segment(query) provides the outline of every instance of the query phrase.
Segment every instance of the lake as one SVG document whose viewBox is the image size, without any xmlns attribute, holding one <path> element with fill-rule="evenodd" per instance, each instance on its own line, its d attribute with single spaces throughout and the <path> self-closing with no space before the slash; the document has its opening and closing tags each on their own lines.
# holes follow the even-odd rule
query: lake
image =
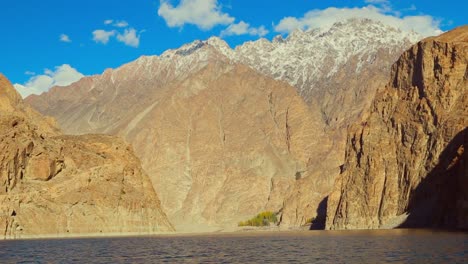
<svg viewBox="0 0 468 264">
<path fill-rule="evenodd" d="M 458 232 L 444 232 L 425 230 L 380 230 L 376 231 L 312 231 L 290 232 L 255 232 L 221 233 L 202 235 L 187 235 L 135 237 L 60 239 L 0 241 L 0 263 L 7 263 L 264 263 L 284 263 L 288 262 L 299 263 L 468 263 L 468 233 Z"/>
</svg>

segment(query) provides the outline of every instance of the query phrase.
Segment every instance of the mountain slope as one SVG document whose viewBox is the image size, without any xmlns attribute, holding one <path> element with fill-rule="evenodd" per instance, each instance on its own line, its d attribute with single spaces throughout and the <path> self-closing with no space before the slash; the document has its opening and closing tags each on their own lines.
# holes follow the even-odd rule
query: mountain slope
<svg viewBox="0 0 468 264">
<path fill-rule="evenodd" d="M 66 133 L 116 133 L 119 129 L 119 125 L 128 123 L 134 116 L 126 110 L 135 107 L 140 111 L 163 95 L 167 85 L 175 81 L 180 81 L 201 69 L 213 60 L 227 60 L 224 56 L 220 55 L 216 50 L 204 47 L 205 45 L 200 40 L 186 45 L 176 50 L 169 50 L 160 56 L 143 56 L 135 61 L 122 66 L 117 69 L 108 69 L 101 75 L 86 77 L 67 87 L 55 87 L 42 96 L 30 96 L 25 100 L 37 110 L 42 113 L 56 118 Z"/>
<path fill-rule="evenodd" d="M 212 63 L 198 73 L 182 82 L 171 85 L 167 93 L 141 120 L 127 136 L 141 155 L 143 163 L 154 180 L 155 186 L 162 195 L 162 201 L 174 221 L 193 218 L 211 225 L 221 224 L 229 226 L 265 210 L 279 211 L 282 207 L 284 198 L 296 181 L 308 176 L 313 164 L 324 150 L 330 148 L 320 118 L 314 116 L 291 87 L 263 76 L 242 65 L 219 63 Z"/>
<path fill-rule="evenodd" d="M 385 89 L 379 92 L 370 109 L 369 117 L 361 123 L 353 126 L 350 130 L 347 144 L 345 170 L 340 176 L 328 201 L 327 218 L 327 229 L 381 228 L 394 226 L 468 228 L 468 173 L 467 169 L 468 119 L 468 25 L 434 38 L 429 38 L 417 44 L 403 54 L 393 67 L 391 80 Z"/>
<path fill-rule="evenodd" d="M 143 173 L 139 162 L 130 149 L 123 141 L 114 137 L 94 135 L 78 136 L 63 136 L 50 120 L 39 115 L 23 103 L 20 97 L 4 76 L 0 75 L 0 216 L 4 238 L 40 237 L 111 233 L 119 234 L 126 233 L 147 234 L 157 232 L 174 230 L 161 210 L 158 198 L 147 176 Z"/>
<path fill-rule="evenodd" d="M 160 197 L 164 208 L 179 226 L 186 226 L 190 219 L 205 225 L 230 226 L 263 210 L 281 211 L 281 225 L 290 226 L 302 225 L 310 218 L 317 216 L 317 208 L 330 191 L 343 161 L 345 127 L 359 116 L 387 75 L 387 71 L 400 52 L 416 37 L 370 20 L 352 20 L 335 25 L 331 29 L 292 33 L 286 40 L 277 38 L 272 42 L 262 40 L 245 44 L 233 50 L 223 41 L 217 38 L 194 42 L 164 53 L 160 56 L 146 56 L 113 70 L 106 70 L 103 74 L 85 78 L 67 87 L 56 87 L 43 95 L 27 97 L 26 101 L 43 114 L 54 116 L 65 131 L 72 134 L 95 133 L 107 133 L 123 137 L 133 144 Z M 308 103 L 304 103 L 291 87 L 279 81 L 290 82 Z"/>
<path fill-rule="evenodd" d="M 145 56 L 116 70 L 108 70 L 100 77 L 85 78 L 78 82 L 89 91 L 90 99 L 78 102 L 88 104 L 96 96 L 114 97 L 119 86 L 128 87 L 132 81 L 149 82 L 155 77 L 160 78 L 156 85 L 162 87 L 175 78 L 183 79 L 204 66 L 210 57 L 245 64 L 258 71 L 275 79 L 284 81 L 295 87 L 308 104 L 317 106 L 325 123 L 333 128 L 343 128 L 360 118 L 363 109 L 367 109 L 378 87 L 382 87 L 386 83 L 391 66 L 402 52 L 422 37 L 413 32 L 404 32 L 380 22 L 364 19 L 352 19 L 334 24 L 330 29 L 313 29 L 306 31 L 296 30 L 285 39 L 278 35 L 272 42 L 265 39 L 246 43 L 233 50 L 221 39 L 213 37 L 205 41 L 195 41 L 178 49 L 165 51 L 161 56 Z M 61 112 L 57 109 L 70 108 L 64 98 L 73 98 L 77 91 L 57 91 L 62 87 L 56 87 L 47 100 L 39 96 L 30 96 L 27 101 L 41 112 Z M 134 96 L 128 100 L 129 104 L 140 102 L 149 93 L 142 83 L 138 89 L 132 89 Z M 74 119 L 66 120 L 65 130 L 74 126 L 74 131 L 80 130 Z M 105 83 L 118 84 L 114 89 L 100 89 Z M 68 119 L 79 113 L 66 113 L 59 120 Z M 89 116 L 92 127 L 97 123 L 102 124 L 103 120 L 92 123 L 98 116 Z M 214 55 L 213 51 L 202 47 L 212 46 L 218 54 Z M 89 111 L 107 112 L 101 109 L 93 109 Z"/>
<path fill-rule="evenodd" d="M 293 87 L 260 74 L 245 66 L 233 62 L 221 53 L 216 43 L 196 42 L 175 50 L 171 50 L 158 57 L 145 57 L 115 70 L 108 70 L 103 75 L 86 78 L 68 87 L 54 89 L 46 95 L 28 98 L 29 102 L 42 112 L 56 117 L 68 133 L 103 132 L 120 135 L 133 144 L 160 197 L 164 209 L 179 228 L 201 229 L 197 224 L 222 227 L 233 226 L 263 210 L 281 211 L 284 200 L 294 188 L 297 182 L 306 178 L 332 146 L 332 141 L 327 138 L 319 112 L 307 106 L 297 94 Z M 318 204 L 332 186 L 333 178 L 315 174 L 310 177 L 323 177 L 319 182 L 324 186 L 310 193 L 312 197 L 306 202 L 311 208 Z M 313 216 L 314 210 L 302 214 L 296 222 L 300 223 Z M 339 164 L 331 158 L 324 166 L 337 168 Z M 288 217 L 284 215 L 284 223 L 288 223 Z"/>
<path fill-rule="evenodd" d="M 253 42 L 248 42 L 236 48 L 232 56 L 237 61 L 244 63 L 261 72 L 276 79 L 286 81 L 297 89 L 299 93 L 309 105 L 319 105 L 324 121 L 333 128 L 345 127 L 355 121 L 369 105 L 378 87 L 382 87 L 387 80 L 391 65 L 395 62 L 402 52 L 422 38 L 414 32 L 404 32 L 391 26 L 367 19 L 350 19 L 343 22 L 336 23 L 329 29 L 316 28 L 305 31 L 297 30 L 293 32 L 284 40 L 280 35 L 271 42 L 263 39 Z"/>
</svg>

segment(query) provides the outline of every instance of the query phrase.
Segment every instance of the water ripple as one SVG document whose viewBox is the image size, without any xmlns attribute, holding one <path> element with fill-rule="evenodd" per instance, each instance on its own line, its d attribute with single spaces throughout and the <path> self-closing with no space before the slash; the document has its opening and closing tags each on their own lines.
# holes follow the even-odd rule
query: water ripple
<svg viewBox="0 0 468 264">
<path fill-rule="evenodd" d="M 5 263 L 290 263 L 438 263 L 467 263 L 468 251 L 468 233 L 438 232 L 415 230 L 389 230 L 387 231 L 322 231 L 265 233 L 247 233 L 183 236 L 164 236 L 121 238 L 56 239 L 36 240 L 0 241 L 0 262 Z"/>
</svg>

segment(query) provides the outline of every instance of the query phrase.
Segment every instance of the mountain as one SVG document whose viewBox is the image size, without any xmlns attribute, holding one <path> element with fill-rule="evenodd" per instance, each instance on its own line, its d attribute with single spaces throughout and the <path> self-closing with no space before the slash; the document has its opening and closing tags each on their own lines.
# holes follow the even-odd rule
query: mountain
<svg viewBox="0 0 468 264">
<path fill-rule="evenodd" d="M 174 230 L 166 216 L 161 210 L 158 198 L 148 178 L 144 173 L 138 160 L 134 155 L 130 147 L 120 139 L 109 136 L 92 135 L 78 136 L 63 136 L 56 127 L 52 119 L 43 117 L 24 104 L 21 98 L 7 79 L 0 73 L 0 216 L 4 238 L 11 238 L 101 234 L 115 234 L 132 233 L 145 234 Z"/>
<path fill-rule="evenodd" d="M 299 226 L 323 213 L 318 208 L 330 191 L 344 161 L 345 131 L 347 124 L 360 118 L 363 110 L 387 76 L 390 66 L 397 58 L 397 54 L 407 48 L 418 37 L 369 20 L 351 20 L 326 29 L 293 32 L 287 39 L 276 38 L 272 43 L 263 39 L 240 46 L 233 50 L 221 39 L 214 37 L 204 41 L 198 41 L 165 52 L 160 56 L 144 56 L 119 68 L 106 70 L 103 74 L 84 78 L 68 87 L 56 87 L 39 96 L 30 96 L 25 100 L 43 114 L 55 117 L 66 132 L 71 134 L 104 133 L 121 136 L 134 145 L 135 150 L 161 199 L 162 206 L 176 227 L 201 230 L 202 226 L 229 227 L 264 210 L 279 211 L 281 226 Z"/>
<path fill-rule="evenodd" d="M 297 89 L 299 93 L 309 105 L 318 105 L 325 123 L 334 128 L 346 127 L 360 117 L 363 109 L 367 109 L 378 87 L 382 87 L 387 81 L 391 66 L 405 50 L 423 37 L 413 32 L 405 32 L 386 24 L 368 19 L 355 18 L 333 24 L 332 28 L 314 28 L 306 31 L 298 30 L 292 32 L 286 39 L 279 35 L 271 42 L 265 39 L 246 43 L 238 47 L 232 52 L 228 52 L 229 56 L 263 73 L 276 79 L 286 81 Z"/>
<path fill-rule="evenodd" d="M 88 83 L 82 81 L 82 85 L 88 88 L 97 87 L 108 81 L 113 82 L 116 74 L 129 76 L 127 82 L 140 80 L 134 78 L 131 71 L 137 69 L 145 72 L 145 77 L 142 77 L 143 73 L 137 74 L 141 80 L 152 76 L 163 77 L 157 82 L 158 87 L 163 86 L 174 78 L 183 78 L 203 67 L 210 54 L 199 51 L 202 46 L 209 45 L 217 50 L 219 59 L 223 54 L 230 61 L 245 64 L 258 71 L 275 79 L 284 81 L 293 86 L 309 105 L 317 105 L 326 124 L 334 128 L 343 128 L 352 123 L 361 116 L 363 109 L 367 109 L 378 87 L 384 86 L 387 80 L 391 65 L 397 60 L 401 53 L 423 37 L 413 32 L 405 32 L 380 22 L 367 19 L 352 19 L 336 23 L 329 29 L 314 28 L 306 31 L 298 30 L 294 31 L 286 39 L 279 35 L 271 42 L 265 39 L 249 42 L 232 49 L 221 39 L 213 37 L 205 41 L 195 41 L 175 50 L 168 50 L 160 56 L 143 56 L 136 61 L 120 68 L 110 77 L 111 70 L 107 70 L 99 80 Z M 54 91 L 53 105 L 48 104 L 35 96 L 30 97 L 27 101 L 34 102 L 34 107 L 42 111 L 53 112 L 57 108 L 61 109 L 65 99 L 60 100 L 55 97 L 73 97 L 72 93 L 66 94 L 55 90 L 61 89 L 57 86 Z M 134 102 L 141 94 L 147 92 L 134 89 L 135 97 Z M 73 120 L 67 120 L 66 129 L 72 125 Z M 177 63 L 170 63 L 174 56 L 178 56 Z M 65 117 L 71 114 L 62 113 Z M 187 56 L 194 52 L 195 56 Z M 84 79 L 90 81 L 89 77 Z"/>
<path fill-rule="evenodd" d="M 328 200 L 326 229 L 356 229 L 400 227 L 427 227 L 468 228 L 468 172 L 467 168 L 468 122 L 468 26 L 464 26 L 434 38 L 425 39 L 405 52 L 392 67 L 391 80 L 383 90 L 378 93 L 370 108 L 370 113 L 364 121 L 351 127 L 347 142 L 344 172 L 339 176 L 333 191 Z"/>
<path fill-rule="evenodd" d="M 65 131 L 76 134 L 101 132 L 119 135 L 132 143 L 161 200 L 162 207 L 179 229 L 200 230 L 204 227 L 219 227 L 232 226 L 264 210 L 281 211 L 284 199 L 299 181 L 304 181 L 330 149 L 333 142 L 327 139 L 323 123 L 318 111 L 312 112 L 297 93 L 293 87 L 265 76 L 244 65 L 232 61 L 221 53 L 217 46 L 204 42 L 195 42 L 165 53 L 160 56 L 144 57 L 114 70 L 108 70 L 102 75 L 85 78 L 68 87 L 54 88 L 47 94 L 28 98 L 29 102 L 43 113 L 57 118 Z M 313 196 L 307 203 L 318 204 L 331 187 L 334 179 L 315 174 L 309 177 L 322 177 L 311 182 L 327 184 L 326 188 L 310 192 Z M 336 168 L 340 165 L 332 160 L 328 166 Z M 299 221 L 306 222 L 306 217 L 301 215 Z M 311 216 L 316 212 L 310 209 Z"/>
</svg>

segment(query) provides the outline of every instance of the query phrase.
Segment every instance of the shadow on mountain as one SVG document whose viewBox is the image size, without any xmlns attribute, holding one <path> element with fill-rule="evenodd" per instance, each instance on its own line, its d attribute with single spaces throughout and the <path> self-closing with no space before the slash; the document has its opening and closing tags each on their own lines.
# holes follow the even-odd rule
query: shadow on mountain
<svg viewBox="0 0 468 264">
<path fill-rule="evenodd" d="M 402 228 L 427 228 L 468 229 L 468 172 L 467 168 L 468 156 L 467 150 L 468 142 L 468 128 L 466 128 L 453 138 L 438 158 L 439 163 L 434 168 L 410 195 L 408 209 L 409 215 L 405 222 L 398 227 Z"/>
<path fill-rule="evenodd" d="M 317 216 L 315 219 L 313 219 L 311 224 L 309 230 L 324 230 L 326 221 L 327 210 L 328 196 L 327 196 L 320 202 L 316 210 Z"/>
</svg>

